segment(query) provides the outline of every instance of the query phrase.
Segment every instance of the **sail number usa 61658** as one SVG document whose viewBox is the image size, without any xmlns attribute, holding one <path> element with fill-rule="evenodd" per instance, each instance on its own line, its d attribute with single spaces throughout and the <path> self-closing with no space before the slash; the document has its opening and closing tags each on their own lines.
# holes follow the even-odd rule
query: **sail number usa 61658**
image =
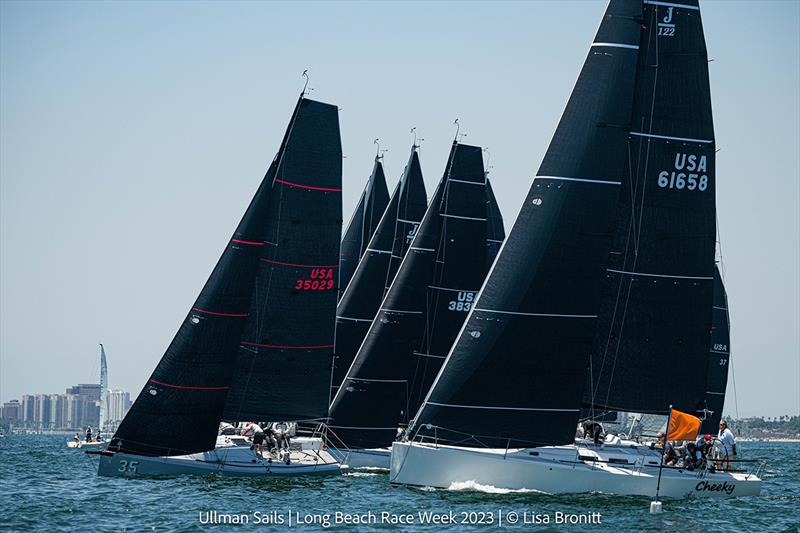
<svg viewBox="0 0 800 533">
<path fill-rule="evenodd" d="M 663 170 L 658 175 L 658 187 L 663 188 L 674 189 L 683 190 L 681 189 L 704 191 L 708 188 L 707 161 L 707 156 L 703 155 L 699 156 L 695 154 L 677 153 L 675 157 L 673 170 Z"/>
</svg>

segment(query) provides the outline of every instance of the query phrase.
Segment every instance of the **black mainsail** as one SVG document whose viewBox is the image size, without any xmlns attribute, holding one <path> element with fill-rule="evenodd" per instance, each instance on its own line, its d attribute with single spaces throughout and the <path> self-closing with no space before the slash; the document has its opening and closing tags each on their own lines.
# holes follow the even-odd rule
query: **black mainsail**
<svg viewBox="0 0 800 533">
<path fill-rule="evenodd" d="M 470 447 L 480 445 L 496 447 L 560 444 L 573 442 L 588 358 L 597 323 L 600 282 L 614 228 L 613 217 L 626 161 L 642 11 L 640 0 L 611 0 L 568 103 L 521 210 L 452 349 L 408 432 Z"/>
<path fill-rule="evenodd" d="M 346 229 L 341 244 L 339 282 L 339 294 L 343 293 L 349 284 L 358 264 L 378 226 L 379 222 L 389 203 L 389 194 L 382 163 L 380 156 L 376 156 L 372 172 Z"/>
<path fill-rule="evenodd" d="M 505 238 L 505 232 L 503 219 L 488 176 L 486 177 L 487 198 L 487 252 L 488 264 L 491 265 L 498 253 L 501 245 Z"/>
<path fill-rule="evenodd" d="M 715 201 L 715 149 L 706 48 L 697 0 L 677 3 L 644 1 L 644 14 L 629 143 L 629 152 L 617 213 L 617 226 L 605 274 L 597 338 L 593 347 L 584 399 L 596 412 L 621 411 L 667 414 L 671 405 L 678 410 L 695 413 L 703 410 L 707 378 L 704 372 L 682 372 L 676 376 L 667 370 L 677 362 L 705 364 L 711 328 L 716 230 Z"/>
<path fill-rule="evenodd" d="M 234 373 L 223 414 L 225 420 L 299 420 L 325 417 L 327 410 L 329 381 L 333 350 L 337 293 L 336 286 L 341 228 L 341 147 L 337 106 L 302 98 L 290 128 L 287 142 L 278 162 L 266 217 L 266 238 L 258 264 L 255 283 L 243 332 L 239 340 Z"/>
<path fill-rule="evenodd" d="M 700 432 L 713 434 L 717 432 L 719 423 L 722 417 L 730 362 L 730 324 L 729 305 L 726 292 L 719 270 L 716 266 L 714 272 L 714 278 L 711 339 L 709 351 L 707 377 L 707 388 L 704 409 L 707 411 Z"/>
<path fill-rule="evenodd" d="M 336 355 L 332 381 L 333 395 L 343 379 L 365 337 L 385 295 L 420 223 L 427 207 L 427 198 L 416 144 L 414 145 L 404 172 L 391 197 L 390 202 L 381 219 L 373 236 L 360 261 L 352 278 L 337 307 Z"/>
<path fill-rule="evenodd" d="M 331 405 L 331 427 L 349 447 L 364 448 L 387 446 L 395 439 L 397 425 L 408 423 L 408 412 L 414 412 L 437 372 L 470 307 L 487 271 L 486 254 L 487 196 L 481 148 L 454 143 L 446 170 L 407 253 L 361 347 Z"/>
</svg>

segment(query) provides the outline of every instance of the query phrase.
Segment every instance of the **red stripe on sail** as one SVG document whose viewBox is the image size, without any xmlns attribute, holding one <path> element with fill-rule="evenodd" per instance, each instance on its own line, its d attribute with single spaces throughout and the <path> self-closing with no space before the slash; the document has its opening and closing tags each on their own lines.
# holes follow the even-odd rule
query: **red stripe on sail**
<svg viewBox="0 0 800 533">
<path fill-rule="evenodd" d="M 274 345 L 266 344 L 262 344 L 250 342 L 246 342 L 242 341 L 244 342 L 240 342 L 241 345 L 272 348 L 279 349 L 318 349 L 333 348 L 335 345 L 327 345 L 305 346 Z"/>
<path fill-rule="evenodd" d="M 218 316 L 231 317 L 245 317 L 249 316 L 249 313 L 226 313 L 214 312 L 197 308 L 196 307 L 191 310 L 206 314 Z"/>
<path fill-rule="evenodd" d="M 264 242 L 258 242 L 248 241 L 236 239 L 231 239 L 231 242 L 250 245 L 259 246 L 263 246 Z"/>
<path fill-rule="evenodd" d="M 199 390 L 227 390 L 230 388 L 226 386 L 213 387 L 203 386 L 186 386 L 170 384 L 162 382 L 152 379 L 149 380 L 149 381 L 158 385 L 164 386 L 170 388 L 178 389 Z"/>
<path fill-rule="evenodd" d="M 327 268 L 329 269 L 334 268 L 338 268 L 338 265 L 317 265 L 299 264 L 284 262 L 262 258 L 259 260 L 268 263 L 281 265 L 288 266 L 300 267 L 309 268 Z"/>
<path fill-rule="evenodd" d="M 331 188 L 312 186 L 304 185 L 286 181 L 285 180 L 275 179 L 275 182 L 290 186 L 302 188 L 311 190 L 315 190 L 331 192 L 340 192 L 343 190 L 340 188 Z"/>
</svg>

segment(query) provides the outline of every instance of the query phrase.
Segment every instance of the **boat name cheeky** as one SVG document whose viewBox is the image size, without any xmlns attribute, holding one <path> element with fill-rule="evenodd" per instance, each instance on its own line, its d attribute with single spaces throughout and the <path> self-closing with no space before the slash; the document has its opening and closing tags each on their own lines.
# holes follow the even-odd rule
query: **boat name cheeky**
<svg viewBox="0 0 800 533">
<path fill-rule="evenodd" d="M 469 311 L 472 305 L 475 296 L 475 292 L 458 291 L 457 300 L 451 300 L 448 304 L 448 310 L 453 311 Z"/>
<path fill-rule="evenodd" d="M 733 483 L 724 482 L 722 483 L 711 483 L 707 481 L 703 481 L 696 484 L 695 490 L 699 492 L 707 491 L 714 492 L 724 492 L 729 495 L 733 493 L 736 485 Z"/>
<path fill-rule="evenodd" d="M 310 291 L 324 291 L 332 289 L 335 283 L 333 271 L 333 268 L 312 268 L 309 274 L 310 279 L 298 279 L 294 287 L 295 290 Z"/>
<path fill-rule="evenodd" d="M 676 153 L 674 164 L 674 171 L 664 170 L 658 174 L 658 187 L 665 188 L 682 190 L 683 189 L 704 191 L 708 188 L 707 159 L 706 155 L 699 156 L 694 154 Z"/>
</svg>

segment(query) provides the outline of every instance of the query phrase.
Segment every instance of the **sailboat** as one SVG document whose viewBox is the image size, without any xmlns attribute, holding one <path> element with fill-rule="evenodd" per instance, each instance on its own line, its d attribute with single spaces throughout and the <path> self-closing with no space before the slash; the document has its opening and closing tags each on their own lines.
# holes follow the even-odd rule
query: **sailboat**
<svg viewBox="0 0 800 533">
<path fill-rule="evenodd" d="M 220 421 L 289 421 L 323 419 L 327 413 L 337 294 L 336 284 L 341 230 L 341 147 L 337 106 L 308 99 L 301 94 L 278 152 L 206 284 L 183 321 L 175 337 L 101 456 L 98 473 L 107 476 L 210 474 L 242 476 L 270 476 L 339 473 L 340 465 L 328 454 L 320 437 L 294 438 L 289 453 L 280 460 L 218 437 Z"/>
<path fill-rule="evenodd" d="M 414 143 L 404 171 L 391 197 L 389 204 L 356 269 L 354 274 L 337 307 L 336 355 L 332 379 L 332 395 L 337 391 L 365 337 L 386 293 L 417 230 L 427 207 L 427 199 L 418 152 L 418 145 Z"/>
<path fill-rule="evenodd" d="M 103 344 L 100 344 L 100 392 L 99 415 L 99 421 L 97 429 L 96 440 L 91 441 L 81 440 L 80 435 L 75 439 L 67 441 L 67 448 L 73 448 L 98 447 L 106 444 L 102 437 L 102 433 L 106 428 L 106 420 L 108 409 L 107 403 L 108 381 L 107 362 L 106 355 Z"/>
<path fill-rule="evenodd" d="M 350 282 L 352 277 L 376 230 L 390 200 L 382 162 L 382 156 L 379 145 L 375 159 L 372 172 L 368 180 L 346 229 L 341 244 L 339 280 L 339 293 L 343 294 Z"/>
<path fill-rule="evenodd" d="M 611 0 L 557 129 L 512 230 L 502 248 L 460 334 L 402 442 L 393 443 L 390 481 L 397 483 L 447 488 L 460 481 L 511 489 L 529 489 L 549 493 L 595 492 L 677 498 L 758 495 L 762 481 L 752 472 L 664 467 L 660 450 L 618 437 L 597 441 L 575 437 L 582 405 L 600 411 L 625 410 L 674 415 L 673 406 L 689 414 L 704 406 L 707 372 L 667 374 L 661 354 L 681 354 L 675 360 L 707 362 L 711 331 L 715 228 L 714 143 L 706 53 L 697 1 Z"/>
<path fill-rule="evenodd" d="M 351 467 L 389 467 L 390 445 L 397 435 L 397 429 L 408 422 L 408 413 L 415 411 L 427 391 L 460 327 L 488 270 L 487 236 L 487 214 L 489 207 L 481 148 L 454 142 L 444 174 L 407 253 L 346 375 L 331 404 L 329 426 L 348 448 L 346 462 Z"/>
</svg>

